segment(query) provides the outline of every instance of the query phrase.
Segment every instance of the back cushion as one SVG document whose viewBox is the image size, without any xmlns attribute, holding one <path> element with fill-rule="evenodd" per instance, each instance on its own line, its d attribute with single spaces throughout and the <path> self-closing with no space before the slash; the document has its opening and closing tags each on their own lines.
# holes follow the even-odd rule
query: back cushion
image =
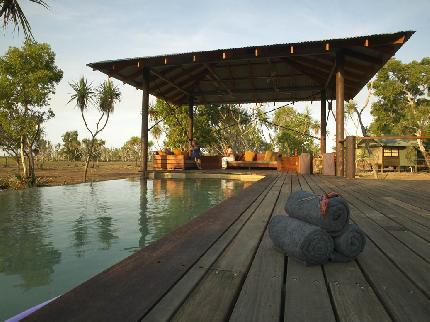
<svg viewBox="0 0 430 322">
<path fill-rule="evenodd" d="M 247 161 L 254 161 L 254 159 L 256 155 L 256 153 L 252 151 L 246 151 L 245 153 L 244 160 Z"/>
</svg>

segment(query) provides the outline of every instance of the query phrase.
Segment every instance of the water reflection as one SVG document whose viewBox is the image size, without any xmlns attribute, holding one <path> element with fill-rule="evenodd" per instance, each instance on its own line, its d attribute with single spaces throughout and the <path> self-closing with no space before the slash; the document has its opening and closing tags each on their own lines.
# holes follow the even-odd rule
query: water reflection
<svg viewBox="0 0 430 322">
<path fill-rule="evenodd" d="M 27 289 L 48 284 L 55 264 L 59 263 L 61 259 L 61 252 L 53 246 L 51 242 L 45 241 L 49 228 L 51 222 L 49 213 L 43 213 L 41 207 L 41 193 L 36 188 L 29 191 L 22 191 L 15 193 L 9 194 L 7 198 L 1 198 L 2 215 L 0 217 L 0 273 L 8 275 L 19 275 L 22 281 L 15 286 Z"/>
</svg>

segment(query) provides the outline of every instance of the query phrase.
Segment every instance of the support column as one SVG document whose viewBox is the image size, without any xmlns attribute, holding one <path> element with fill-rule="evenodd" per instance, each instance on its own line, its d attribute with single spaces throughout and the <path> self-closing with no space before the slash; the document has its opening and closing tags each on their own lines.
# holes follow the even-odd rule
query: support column
<svg viewBox="0 0 430 322">
<path fill-rule="evenodd" d="M 344 60 L 343 53 L 339 50 L 336 54 L 336 176 L 344 176 L 344 152 L 343 148 L 344 140 Z"/>
<path fill-rule="evenodd" d="M 321 118 L 320 123 L 321 127 L 320 134 L 320 149 L 321 154 L 326 153 L 326 109 L 327 105 L 326 96 L 326 92 L 324 88 L 322 91 L 321 89 Z"/>
<path fill-rule="evenodd" d="M 355 171 L 356 169 L 355 160 L 356 148 L 355 150 L 356 144 L 356 137 L 354 136 L 347 136 L 346 141 L 347 150 L 346 163 L 346 175 L 347 179 L 354 179 L 355 177 Z"/>
<path fill-rule="evenodd" d="M 141 165 L 142 177 L 146 178 L 148 173 L 148 124 L 149 100 L 149 90 L 150 76 L 150 72 L 149 68 L 143 68 L 143 79 L 142 88 L 143 94 L 142 98 L 141 133 L 141 149 L 142 161 Z"/>
<path fill-rule="evenodd" d="M 192 96 L 189 97 L 188 116 L 188 131 L 187 131 L 190 148 L 191 148 L 191 146 L 193 138 L 193 113 L 194 101 L 194 97 Z"/>
</svg>

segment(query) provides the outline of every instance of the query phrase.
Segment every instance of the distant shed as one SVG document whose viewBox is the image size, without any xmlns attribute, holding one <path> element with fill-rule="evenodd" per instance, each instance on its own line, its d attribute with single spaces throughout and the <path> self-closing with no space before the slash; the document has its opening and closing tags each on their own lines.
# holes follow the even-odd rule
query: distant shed
<svg viewBox="0 0 430 322">
<path fill-rule="evenodd" d="M 374 139 L 368 141 L 372 153 L 377 159 L 378 168 L 387 168 L 391 167 L 397 171 L 404 170 L 411 167 L 416 170 L 416 169 L 419 164 L 418 160 L 420 156 L 417 142 L 412 140 L 390 139 Z M 365 140 L 362 140 L 357 143 L 357 154 L 360 156 L 365 153 Z"/>
</svg>

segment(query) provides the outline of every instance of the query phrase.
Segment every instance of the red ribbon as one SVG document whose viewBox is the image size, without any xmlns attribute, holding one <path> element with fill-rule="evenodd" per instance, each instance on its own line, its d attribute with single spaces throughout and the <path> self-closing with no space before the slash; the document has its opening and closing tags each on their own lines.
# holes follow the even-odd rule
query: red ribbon
<svg viewBox="0 0 430 322">
<path fill-rule="evenodd" d="M 325 218 L 327 215 L 327 211 L 329 200 L 329 199 L 340 196 L 338 193 L 334 192 L 329 192 L 329 193 L 322 195 L 320 199 L 320 212 L 321 216 Z"/>
</svg>

